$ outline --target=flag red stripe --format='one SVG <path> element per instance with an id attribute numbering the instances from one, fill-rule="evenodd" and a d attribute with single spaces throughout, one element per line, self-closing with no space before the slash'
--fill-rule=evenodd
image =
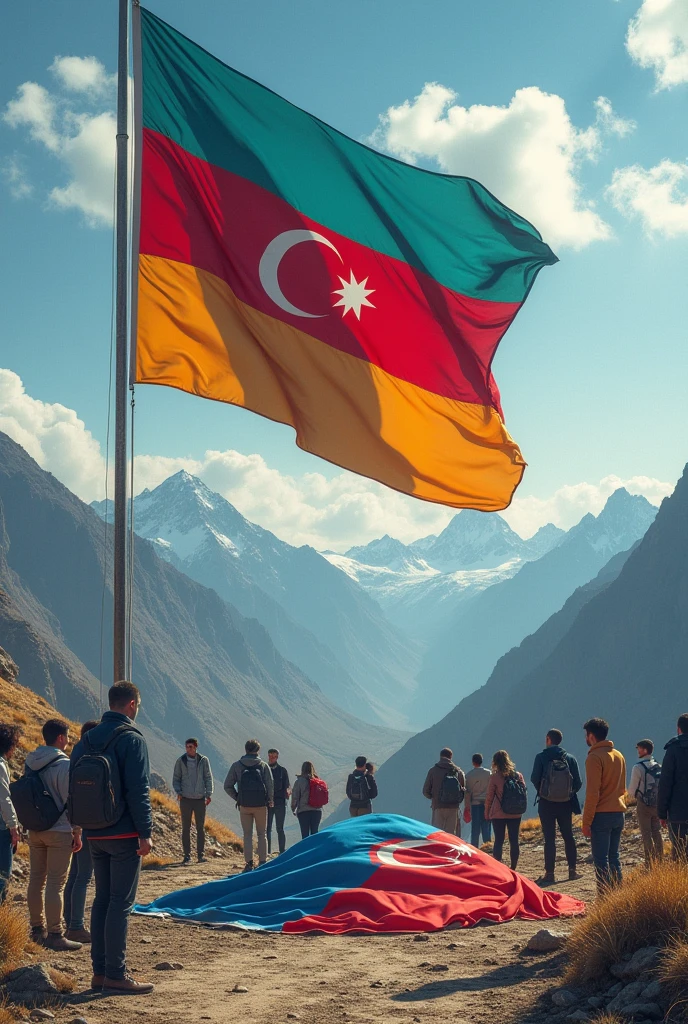
<path id="1" fill-rule="evenodd" d="M 334 348 L 375 364 L 387 373 L 439 395 L 457 400 L 499 407 L 499 395 L 489 370 L 494 351 L 521 304 L 462 297 L 404 262 L 376 252 L 305 217 L 280 198 L 248 180 L 199 159 L 156 132 L 144 130 L 140 252 L 180 262 L 210 272 L 226 282 L 241 301 L 308 334 Z M 265 293 L 257 268 L 268 244 L 281 232 L 299 229 L 319 232 L 335 247 L 339 255 L 323 243 L 298 243 L 286 253 L 279 264 L 278 285 L 290 304 L 315 316 L 303 317 L 284 310 Z M 362 306 L 360 319 L 333 304 L 339 300 L 340 277 L 348 281 L 351 271 L 359 282 L 366 279 L 373 307 Z"/>

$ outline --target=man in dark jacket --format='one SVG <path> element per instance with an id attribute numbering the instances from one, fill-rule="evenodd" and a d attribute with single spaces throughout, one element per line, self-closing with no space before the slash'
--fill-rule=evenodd
<path id="1" fill-rule="evenodd" d="M 355 817 L 372 813 L 372 800 L 378 796 L 377 784 L 373 773 L 368 771 L 367 766 L 368 761 L 366 756 L 361 755 L 356 758 L 354 771 L 348 777 L 346 787 L 346 794 L 350 802 L 350 817 Z"/>
<path id="2" fill-rule="evenodd" d="M 126 969 L 128 917 L 135 902 L 142 860 L 151 851 L 152 815 L 149 785 L 149 759 L 145 738 L 133 724 L 140 707 L 140 696 L 137 686 L 122 680 L 109 689 L 109 711 L 104 714 L 100 724 L 93 728 L 75 747 L 71 756 L 72 766 L 84 754 L 103 745 L 116 729 L 126 725 L 109 749 L 120 775 L 125 811 L 116 823 L 103 829 L 84 829 L 84 836 L 90 844 L 95 878 L 95 895 L 91 920 L 91 953 L 93 968 L 92 989 L 102 989 L 104 994 L 145 994 L 153 991 L 154 985 L 136 981 Z"/>
<path id="3" fill-rule="evenodd" d="M 268 808 L 267 835 L 268 855 L 271 855 L 273 822 L 275 824 L 277 833 L 279 853 L 284 853 L 286 848 L 286 841 L 284 827 L 287 800 L 291 794 L 290 781 L 288 771 L 284 766 L 279 764 L 279 751 L 275 748 L 270 748 L 268 752 L 268 762 L 273 779 L 274 787 L 273 800 L 274 806 Z"/>
<path id="4" fill-rule="evenodd" d="M 552 729 L 547 732 L 545 749 L 536 755 L 531 778 L 538 795 L 538 809 L 543 832 L 544 848 L 545 874 L 539 881 L 542 886 L 555 883 L 556 829 L 558 825 L 564 844 L 569 873 L 569 881 L 580 877 L 577 871 L 577 851 L 572 828 L 572 814 L 581 814 L 581 809 L 577 794 L 583 784 L 576 758 L 566 752 L 561 745 L 563 737 L 559 729 Z"/>
<path id="5" fill-rule="evenodd" d="M 659 782 L 657 813 L 662 824 L 668 824 L 669 834 L 672 844 L 674 860 L 684 859 L 688 854 L 688 713 L 680 715 L 677 725 L 678 735 L 665 745 L 665 754 Z"/>
<path id="6" fill-rule="evenodd" d="M 461 836 L 461 823 L 459 815 L 460 804 L 465 794 L 466 779 L 463 771 L 453 763 L 453 751 L 446 746 L 440 752 L 440 759 L 428 772 L 423 788 L 423 795 L 431 801 L 432 814 L 431 821 L 432 825 L 445 832 Z"/>

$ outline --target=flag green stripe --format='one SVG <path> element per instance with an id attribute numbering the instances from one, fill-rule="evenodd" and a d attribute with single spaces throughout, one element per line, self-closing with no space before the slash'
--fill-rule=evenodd
<path id="1" fill-rule="evenodd" d="M 352 140 L 229 67 L 142 8 L 143 126 L 165 135 L 193 155 L 246 178 L 277 195 L 304 214 L 339 233 L 384 254 L 402 260 L 462 295 L 501 302 L 523 302 L 540 268 L 557 260 L 531 224 L 504 206 L 475 180 L 428 172 L 393 159 Z"/>

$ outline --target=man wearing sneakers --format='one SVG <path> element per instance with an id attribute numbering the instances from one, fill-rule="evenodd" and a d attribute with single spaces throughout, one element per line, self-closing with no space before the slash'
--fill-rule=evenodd
<path id="1" fill-rule="evenodd" d="M 69 742 L 69 724 L 61 719 L 50 719 L 42 726 L 43 744 L 25 757 L 25 774 L 40 773 L 40 779 L 55 803 L 55 824 L 43 831 L 29 830 L 30 876 L 27 897 L 31 926 L 31 939 L 56 951 L 75 951 L 81 949 L 81 942 L 67 939 L 62 932 L 63 896 L 73 854 L 82 848 L 81 828 L 72 828 L 66 812 L 69 790 L 70 760 L 64 752 Z"/>
<path id="2" fill-rule="evenodd" d="M 114 823 L 103 828 L 84 828 L 84 833 L 90 845 L 95 879 L 95 895 L 91 919 L 91 955 L 93 967 L 92 988 L 106 995 L 127 994 L 148 994 L 154 990 L 153 984 L 136 981 L 127 969 L 126 958 L 128 919 L 136 899 L 142 860 L 151 850 L 152 816 L 149 783 L 149 761 L 146 740 L 133 724 L 141 704 L 139 689 L 127 680 L 113 684 L 109 691 L 109 711 L 104 714 L 99 725 L 90 730 L 75 747 L 71 756 L 72 783 L 70 787 L 70 805 L 78 806 L 74 784 L 88 754 L 91 762 L 100 757 L 106 758 L 117 777 L 117 789 L 120 794 L 118 815 Z"/>
<path id="3" fill-rule="evenodd" d="M 654 742 L 649 739 L 640 739 L 636 745 L 639 760 L 632 768 L 628 790 L 629 796 L 635 798 L 638 824 L 643 842 L 646 868 L 650 868 L 652 863 L 663 859 L 663 839 L 661 825 L 657 812 L 659 785 L 662 767 L 654 758 Z"/>
<path id="4" fill-rule="evenodd" d="M 609 886 L 620 884 L 623 878 L 619 853 L 621 837 L 625 821 L 626 767 L 624 758 L 608 738 L 609 724 L 601 718 L 592 718 L 583 725 L 589 750 L 586 760 L 586 791 L 582 823 L 582 834 L 591 840 L 591 848 L 597 879 L 598 892 L 604 893 Z"/>
<path id="5" fill-rule="evenodd" d="M 257 836 L 259 867 L 267 862 L 267 827 L 268 809 L 274 806 L 274 783 L 270 767 L 259 757 L 260 743 L 255 739 L 249 739 L 245 745 L 245 755 L 231 766 L 224 783 L 225 792 L 235 801 L 240 814 L 243 836 L 245 866 L 244 871 L 250 871 L 254 869 L 253 850 L 253 829 L 255 824 Z"/>
<path id="6" fill-rule="evenodd" d="M 492 833 L 492 823 L 485 818 L 485 803 L 491 775 L 490 771 L 483 766 L 483 754 L 475 753 L 472 757 L 472 768 L 466 775 L 466 804 L 464 814 L 464 820 L 471 825 L 471 844 L 476 847 L 480 846 L 481 837 L 483 843 L 491 842 Z"/>
<path id="7" fill-rule="evenodd" d="M 351 818 L 372 813 L 372 800 L 378 796 L 377 784 L 373 773 L 368 771 L 366 756 L 360 756 L 355 759 L 355 771 L 348 776 L 346 788 L 346 795 L 350 802 L 349 814 Z"/>
<path id="8" fill-rule="evenodd" d="M 291 793 L 290 781 L 287 769 L 279 763 L 279 751 L 275 748 L 271 748 L 268 752 L 269 767 L 272 774 L 274 787 L 273 798 L 274 807 L 268 807 L 267 842 L 269 855 L 272 851 L 272 829 L 274 824 L 276 828 L 279 853 L 285 852 L 286 842 L 284 827 L 286 812 L 286 803 Z"/>
<path id="9" fill-rule="evenodd" d="M 185 744 L 185 753 L 176 761 L 173 777 L 173 787 L 180 805 L 182 829 L 183 864 L 188 865 L 191 860 L 191 821 L 195 818 L 197 838 L 197 855 L 199 864 L 204 862 L 205 833 L 204 828 L 206 808 L 211 802 L 213 790 L 213 778 L 209 760 L 206 756 L 198 753 L 198 740 L 190 737 Z"/>
<path id="10" fill-rule="evenodd" d="M 564 737 L 559 729 L 550 729 L 546 735 L 546 748 L 536 755 L 531 776 L 531 780 L 537 792 L 539 815 L 543 832 L 545 871 L 544 876 L 538 881 L 541 886 L 555 883 L 556 829 L 558 825 L 564 844 L 570 881 L 580 877 L 577 871 L 577 850 L 572 827 L 573 814 L 580 814 L 581 810 L 577 794 L 582 785 L 579 768 L 576 758 L 566 752 L 561 745 Z"/>

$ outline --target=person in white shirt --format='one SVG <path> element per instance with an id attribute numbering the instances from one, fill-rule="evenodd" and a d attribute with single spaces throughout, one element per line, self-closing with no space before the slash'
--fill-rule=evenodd
<path id="1" fill-rule="evenodd" d="M 644 847 L 646 867 L 651 867 L 652 863 L 663 860 L 663 839 L 660 820 L 657 811 L 657 802 L 659 778 L 661 767 L 653 756 L 654 744 L 650 739 L 641 739 L 636 746 L 639 760 L 632 768 L 628 791 L 629 797 L 636 799 L 636 813 Z"/>

